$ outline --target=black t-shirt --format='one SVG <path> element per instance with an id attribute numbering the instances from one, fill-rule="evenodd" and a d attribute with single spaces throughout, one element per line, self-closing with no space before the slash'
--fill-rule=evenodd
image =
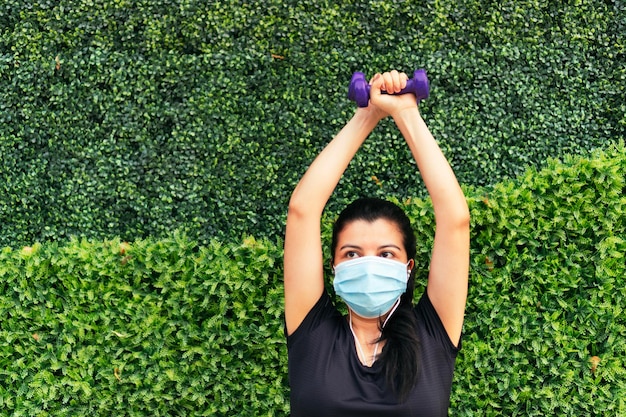
<path id="1" fill-rule="evenodd" d="M 455 359 L 459 349 L 452 344 L 426 292 L 415 307 L 418 324 L 418 336 L 420 341 L 419 374 L 418 382 L 405 402 L 400 404 L 386 382 L 384 373 L 378 361 L 370 368 L 361 364 L 358 358 L 355 343 L 347 321 L 333 304 L 328 293 L 324 293 L 295 332 L 287 337 L 292 417 L 344 417 L 391 416 L 396 417 L 447 416 Z"/>

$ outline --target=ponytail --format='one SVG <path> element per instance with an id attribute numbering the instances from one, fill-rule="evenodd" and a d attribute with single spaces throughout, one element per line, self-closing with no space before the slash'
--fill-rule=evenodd
<path id="1" fill-rule="evenodd" d="M 419 341 L 416 330 L 417 326 L 417 319 L 413 307 L 414 271 L 412 271 L 407 290 L 402 296 L 399 306 L 381 331 L 380 342 L 385 339 L 386 343 L 378 359 L 382 365 L 387 383 L 391 386 L 399 401 L 404 402 L 417 382 L 419 375 L 419 363 L 418 359 Z"/>

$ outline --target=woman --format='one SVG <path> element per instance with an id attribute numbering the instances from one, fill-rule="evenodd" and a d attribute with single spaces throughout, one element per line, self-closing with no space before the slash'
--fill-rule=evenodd
<path id="1" fill-rule="evenodd" d="M 354 116 L 318 156 L 297 185 L 290 199 L 286 229 L 284 255 L 285 321 L 288 347 L 292 416 L 447 416 L 455 356 L 459 350 L 467 294 L 469 261 L 469 212 L 465 198 L 452 170 L 421 116 L 413 94 L 393 95 L 405 87 L 408 77 L 403 73 L 393 71 L 375 75 L 371 82 L 369 107 L 357 109 Z M 344 318 L 333 305 L 324 285 L 320 219 L 324 208 L 345 169 L 363 142 L 379 121 L 390 115 L 408 144 L 432 200 L 435 214 L 436 228 L 426 291 L 413 307 L 415 239 L 406 215 L 393 204 L 375 199 L 357 200 L 343 211 L 334 227 L 332 250 L 335 290 L 348 306 L 348 314 Z"/>

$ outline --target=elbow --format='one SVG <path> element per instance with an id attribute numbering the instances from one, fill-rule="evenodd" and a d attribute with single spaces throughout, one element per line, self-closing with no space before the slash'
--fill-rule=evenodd
<path id="1" fill-rule="evenodd" d="M 454 218 L 454 222 L 457 226 L 460 229 L 469 231 L 470 228 L 471 218 L 470 212 L 467 203 L 465 203 L 459 208 L 458 213 L 455 213 Z"/>
<path id="2" fill-rule="evenodd" d="M 469 233 L 470 227 L 470 220 L 471 222 L 469 211 L 465 212 L 460 212 L 450 216 L 445 220 L 446 225 L 451 229 L 456 230 L 460 232 Z"/>
<path id="3" fill-rule="evenodd" d="M 306 207 L 306 199 L 300 191 L 301 186 L 300 182 L 295 188 L 290 197 L 288 204 L 288 216 L 296 216 L 304 211 Z"/>
<path id="4" fill-rule="evenodd" d="M 462 195 L 458 203 L 459 204 L 454 205 L 455 209 L 451 211 L 450 216 L 452 222 L 462 229 L 468 229 L 468 231 L 470 227 L 471 217 L 469 207 L 466 198 Z"/>
<path id="5" fill-rule="evenodd" d="M 300 198 L 294 194 L 291 198 L 288 205 L 287 215 L 288 219 L 300 219 L 314 214 L 313 206 L 310 202 L 306 201 L 308 199 Z"/>
<path id="6" fill-rule="evenodd" d="M 287 219 L 290 220 L 296 218 L 302 217 L 303 215 L 302 207 L 294 202 L 293 203 L 293 198 L 289 203 L 287 213 Z"/>
<path id="7" fill-rule="evenodd" d="M 470 212 L 468 207 L 465 203 L 462 210 L 460 210 L 457 216 L 457 220 L 456 220 L 460 227 L 466 228 L 468 229 L 470 228 L 471 218 Z"/>
<path id="8" fill-rule="evenodd" d="M 299 219 L 311 217 L 320 217 L 323 211 L 327 199 L 317 193 L 302 189 L 300 184 L 298 184 L 291 195 L 288 205 L 288 213 L 287 211 L 288 218 L 294 218 Z"/>
<path id="9" fill-rule="evenodd" d="M 442 213 L 435 212 L 435 215 L 437 227 L 443 227 L 460 231 L 469 231 L 471 219 L 469 209 L 467 204 L 461 204 L 454 208 L 450 208 Z"/>

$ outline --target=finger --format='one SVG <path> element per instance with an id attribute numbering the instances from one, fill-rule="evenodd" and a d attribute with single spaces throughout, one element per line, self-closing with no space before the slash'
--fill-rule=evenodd
<path id="1" fill-rule="evenodd" d="M 393 76 L 391 72 L 384 72 L 382 75 L 383 82 L 383 86 L 381 89 L 389 93 L 393 93 L 394 89 L 394 80 Z"/>
<path id="2" fill-rule="evenodd" d="M 401 90 L 405 88 L 408 82 L 409 78 L 407 74 L 403 72 L 401 74 L 400 72 L 401 86 Z"/>
<path id="3" fill-rule="evenodd" d="M 399 72 L 395 70 L 391 70 L 390 74 L 393 81 L 393 88 L 388 87 L 388 91 L 394 93 L 398 93 L 403 90 L 406 86 L 408 81 L 408 76 L 403 72 Z"/>
<path id="4" fill-rule="evenodd" d="M 389 72 L 392 80 L 392 86 L 387 90 L 392 93 L 397 93 L 402 90 L 402 85 L 400 73 L 396 70 L 393 70 Z"/>
<path id="5" fill-rule="evenodd" d="M 370 85 L 370 96 L 374 90 L 374 92 L 377 92 L 383 90 L 384 84 L 384 80 L 381 73 L 376 73 L 372 78 L 369 83 Z"/>

